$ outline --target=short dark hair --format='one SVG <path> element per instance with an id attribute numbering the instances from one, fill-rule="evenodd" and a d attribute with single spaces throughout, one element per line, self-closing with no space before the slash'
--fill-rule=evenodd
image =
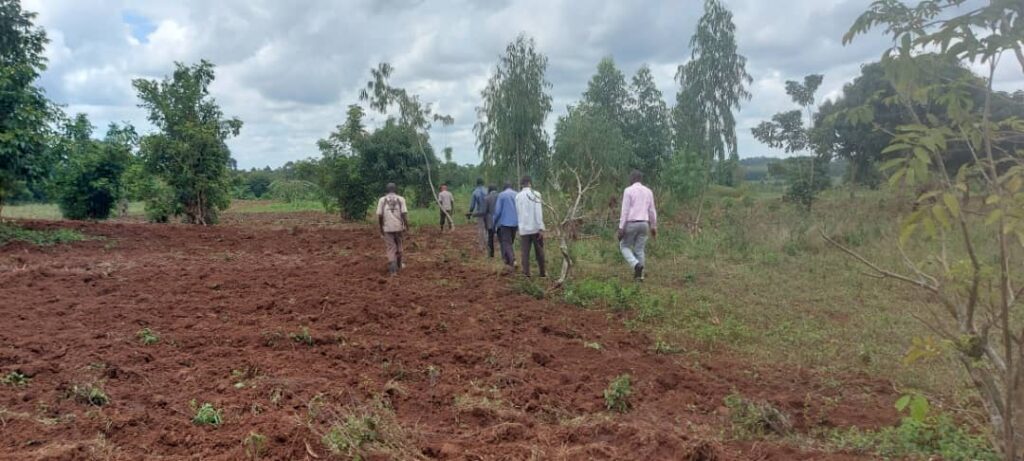
<path id="1" fill-rule="evenodd" d="M 488 187 L 488 192 L 493 192 L 497 190 L 497 188 L 495 185 L 491 185 L 489 186 Z"/>
<path id="2" fill-rule="evenodd" d="M 476 183 L 477 186 L 483 186 L 484 184 L 484 180 L 481 178 L 477 178 Z"/>
<path id="3" fill-rule="evenodd" d="M 532 185 L 532 180 L 530 176 L 528 175 L 524 175 L 521 179 L 520 184 L 522 186 Z"/>
<path id="4" fill-rule="evenodd" d="M 511 181 L 506 181 L 503 188 L 505 189 L 509 189 L 513 188 L 513 185 Z"/>
<path id="5" fill-rule="evenodd" d="M 639 170 L 632 170 L 629 177 L 630 178 L 630 182 L 633 183 L 639 182 L 643 180 L 643 173 Z"/>
<path id="6" fill-rule="evenodd" d="M 388 183 L 385 188 L 387 192 L 392 193 L 392 192 L 396 192 L 397 188 L 396 184 L 392 182 L 393 183 Z"/>

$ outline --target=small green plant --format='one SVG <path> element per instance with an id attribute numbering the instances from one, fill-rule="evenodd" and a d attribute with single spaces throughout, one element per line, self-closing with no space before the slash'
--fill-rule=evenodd
<path id="1" fill-rule="evenodd" d="M 155 332 L 148 327 L 138 331 L 136 335 L 140 342 L 144 345 L 152 345 L 158 343 L 160 339 L 156 332 Z"/>
<path id="2" fill-rule="evenodd" d="M 31 380 L 31 378 L 17 371 L 12 371 L 0 379 L 0 383 L 11 386 L 16 387 L 24 387 L 28 385 Z"/>
<path id="3" fill-rule="evenodd" d="M 203 426 L 218 426 L 223 423 L 221 411 L 217 409 L 210 403 L 204 403 L 198 406 L 196 400 L 191 400 L 190 406 L 195 414 L 192 420 L 193 424 Z"/>
<path id="4" fill-rule="evenodd" d="M 331 453 L 346 456 L 355 460 L 363 459 L 361 454 L 364 446 L 368 444 L 383 442 L 379 430 L 380 423 L 376 415 L 369 414 L 358 416 L 348 416 L 342 421 L 332 426 L 322 437 L 322 442 Z"/>
<path id="5" fill-rule="evenodd" d="M 242 443 L 249 458 L 253 460 L 257 460 L 266 454 L 267 442 L 267 437 L 261 433 L 251 432 L 243 439 Z"/>
<path id="6" fill-rule="evenodd" d="M 545 298 L 545 292 L 543 287 L 539 284 L 528 278 L 517 279 L 513 287 L 515 292 L 529 296 L 539 300 Z"/>
<path id="7" fill-rule="evenodd" d="M 729 409 L 731 422 L 734 436 L 741 439 L 760 438 L 772 434 L 783 436 L 789 434 L 793 428 L 788 416 L 768 402 L 756 402 L 748 400 L 737 394 L 732 394 L 724 398 L 725 406 Z"/>
<path id="8" fill-rule="evenodd" d="M 308 346 L 315 346 L 315 341 L 310 332 L 309 327 L 302 326 L 299 332 L 289 334 L 289 338 L 298 343 L 304 344 Z"/>
<path id="9" fill-rule="evenodd" d="M 632 382 L 630 374 L 622 374 L 611 381 L 609 385 L 604 392 L 604 397 L 607 410 L 625 413 L 631 408 L 630 398 L 632 394 Z"/>
<path id="10" fill-rule="evenodd" d="M 898 426 L 883 428 L 875 431 L 856 428 L 838 429 L 830 433 L 829 439 L 832 445 L 838 450 L 877 455 L 886 459 L 928 459 L 939 458 L 950 461 L 996 461 L 1002 459 L 983 436 L 975 435 L 960 427 L 947 415 L 927 416 L 924 421 L 918 421 L 910 417 L 904 418 Z"/>
<path id="11" fill-rule="evenodd" d="M 98 406 L 103 406 L 109 403 L 110 399 L 100 385 L 94 384 L 88 384 L 84 385 L 75 385 L 72 389 L 72 394 L 76 401 L 87 405 Z"/>

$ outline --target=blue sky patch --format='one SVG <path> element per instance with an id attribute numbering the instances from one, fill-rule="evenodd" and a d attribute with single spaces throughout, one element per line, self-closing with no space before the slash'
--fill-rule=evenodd
<path id="1" fill-rule="evenodd" d="M 122 20 L 129 26 L 132 36 L 142 43 L 148 42 L 148 36 L 156 30 L 156 24 L 148 18 L 134 11 L 127 10 L 122 12 Z"/>

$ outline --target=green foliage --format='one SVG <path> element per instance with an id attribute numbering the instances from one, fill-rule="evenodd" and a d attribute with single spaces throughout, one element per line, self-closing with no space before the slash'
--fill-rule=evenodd
<path id="1" fill-rule="evenodd" d="M 160 340 L 158 334 L 147 327 L 140 330 L 136 333 L 136 336 L 143 345 L 152 345 L 158 343 Z"/>
<path id="2" fill-rule="evenodd" d="M 625 413 L 631 409 L 632 381 L 630 374 L 622 374 L 613 379 L 605 390 L 603 394 L 607 410 Z"/>
<path id="3" fill-rule="evenodd" d="M 518 278 L 513 285 L 513 289 L 515 292 L 529 296 L 539 300 L 545 298 L 545 291 L 542 285 L 535 282 L 531 279 L 527 278 Z"/>
<path id="4" fill-rule="evenodd" d="M 102 406 L 106 405 L 110 402 L 110 398 L 105 392 L 99 384 L 84 384 L 82 385 L 76 385 L 72 387 L 71 392 L 72 396 L 80 403 L 93 406 Z"/>
<path id="5" fill-rule="evenodd" d="M 746 58 L 738 54 L 732 14 L 720 0 L 706 0 L 704 4 L 704 14 L 699 20 L 694 34 L 690 41 L 691 59 L 679 67 L 676 76 L 682 88 L 677 95 L 675 125 L 677 132 L 677 148 L 685 152 L 698 153 L 705 156 L 705 166 L 714 168 L 714 178 L 717 183 L 725 185 L 735 185 L 738 157 L 734 110 L 738 110 L 742 101 L 750 99 L 750 94 L 746 87 L 754 80 L 745 70 Z"/>
<path id="6" fill-rule="evenodd" d="M 551 85 L 546 80 L 547 57 L 537 52 L 533 39 L 522 34 L 506 47 L 506 52 L 500 59 L 486 87 L 482 92 L 483 104 L 477 108 L 478 120 L 474 127 L 477 138 L 477 146 L 483 159 L 483 165 L 501 177 L 518 176 L 529 173 L 538 178 L 542 177 L 548 153 L 548 136 L 544 129 L 545 120 L 551 109 L 551 97 L 546 91 Z"/>
<path id="7" fill-rule="evenodd" d="M 204 403 L 198 406 L 196 400 L 191 400 L 190 406 L 194 413 L 194 417 L 192 419 L 193 424 L 200 426 L 217 426 L 221 425 L 223 421 L 221 411 L 217 409 L 210 403 Z"/>
<path id="8" fill-rule="evenodd" d="M 729 409 L 731 424 L 734 436 L 741 439 L 761 438 L 770 435 L 784 436 L 791 432 L 792 425 L 788 416 L 768 402 L 756 402 L 748 400 L 737 394 L 730 394 L 724 398 L 725 406 Z"/>
<path id="9" fill-rule="evenodd" d="M 35 25 L 36 13 L 24 11 L 19 0 L 1 0 L 0 5 L 0 210 L 5 201 L 27 185 L 46 179 L 56 159 L 52 151 L 46 147 L 51 131 L 48 124 L 60 112 L 45 96 L 44 91 L 35 83 L 46 67 L 45 49 L 48 39 L 44 30 Z"/>
<path id="10" fill-rule="evenodd" d="M 81 241 L 87 239 L 84 235 L 77 231 L 69 229 L 38 230 L 26 229 L 10 224 L 4 223 L 0 223 L 0 247 L 12 242 L 19 241 L 39 246 L 46 246 Z"/>
<path id="11" fill-rule="evenodd" d="M 596 165 L 595 171 L 600 168 L 599 181 L 606 184 L 613 184 L 621 182 L 633 163 L 632 150 L 624 137 L 619 124 L 609 117 L 606 111 L 594 109 L 585 105 L 580 107 L 570 107 L 567 114 L 559 118 L 555 130 L 554 151 L 552 157 L 552 164 L 562 168 L 574 169 L 578 171 L 591 167 L 591 162 Z M 560 185 L 565 190 L 571 190 L 575 185 L 575 177 L 561 177 L 564 183 Z"/>
<path id="12" fill-rule="evenodd" d="M 255 432 L 250 432 L 242 441 L 247 457 L 253 460 L 257 460 L 266 454 L 267 448 L 267 438 L 265 435 Z"/>
<path id="13" fill-rule="evenodd" d="M 827 161 L 814 157 L 791 157 L 769 165 L 769 171 L 772 171 L 773 176 L 779 176 L 785 178 L 788 183 L 783 199 L 788 202 L 799 205 L 809 210 L 820 192 L 829 188 L 831 184 L 831 177 L 829 173 Z"/>
<path id="14" fill-rule="evenodd" d="M 141 153 L 148 171 L 165 182 L 174 191 L 175 215 L 183 214 L 186 222 L 205 225 L 215 224 L 218 211 L 227 208 L 230 201 L 228 169 L 231 159 L 226 140 L 239 134 L 243 122 L 237 118 L 225 119 L 221 109 L 209 94 L 208 88 L 214 79 L 214 65 L 204 60 L 192 66 L 178 63 L 172 76 L 160 82 L 142 79 L 132 80 L 141 102 L 141 106 L 149 111 L 148 120 L 161 131 L 142 138 Z"/>
<path id="15" fill-rule="evenodd" d="M 905 418 L 897 427 L 888 427 L 873 431 L 854 428 L 834 430 L 829 436 L 834 449 L 875 455 L 890 459 L 918 458 L 927 459 L 937 456 L 949 461 L 997 461 L 1002 459 L 984 437 L 972 434 L 960 427 L 947 415 L 940 415 L 920 421 L 912 418 Z"/>
<path id="16" fill-rule="evenodd" d="M 400 186 L 414 192 L 414 204 L 421 206 L 425 206 L 433 202 L 433 196 L 427 177 L 427 158 L 431 164 L 436 164 L 437 160 L 431 147 L 413 127 L 399 124 L 396 120 L 392 119 L 361 142 L 356 145 L 359 160 L 358 167 L 358 176 L 362 181 L 366 191 L 373 195 L 383 194 L 387 182 L 394 182 Z"/>
<path id="17" fill-rule="evenodd" d="M 304 344 L 308 346 L 315 346 L 315 341 L 308 327 L 303 326 L 298 332 L 291 333 L 288 335 L 290 339 L 297 343 Z"/>
<path id="18" fill-rule="evenodd" d="M 85 114 L 79 114 L 74 122 L 67 124 L 63 137 L 57 149 L 64 160 L 56 175 L 54 186 L 62 214 L 65 218 L 77 220 L 108 218 L 115 207 L 127 194 L 123 174 L 132 162 L 132 149 L 137 139 L 134 128 L 129 125 L 122 127 L 112 123 L 104 141 L 91 140 L 92 127 Z"/>
<path id="19" fill-rule="evenodd" d="M 358 453 L 364 445 L 382 441 L 378 432 L 378 420 L 372 415 L 365 415 L 361 416 L 349 416 L 342 422 L 333 426 L 322 438 L 322 442 L 330 452 L 349 456 L 355 459 L 362 459 Z"/>
<path id="20" fill-rule="evenodd" d="M 651 350 L 657 354 L 665 355 L 669 355 L 678 353 L 682 350 L 677 346 L 664 340 L 659 338 L 655 342 L 651 349 Z"/>
<path id="21" fill-rule="evenodd" d="M 672 137 L 671 116 L 662 94 L 656 85 L 649 67 L 645 64 L 638 69 L 631 82 L 631 103 L 624 135 L 633 149 L 634 167 L 645 173 L 645 183 L 660 184 L 667 176 L 663 170 L 672 155 Z"/>
<path id="22" fill-rule="evenodd" d="M 279 179 L 271 183 L 265 193 L 267 197 L 287 203 L 302 201 L 315 200 L 319 197 L 321 193 L 318 187 L 313 183 L 301 180 L 295 180 Z"/>
<path id="23" fill-rule="evenodd" d="M 31 378 L 17 371 L 12 371 L 0 379 L 0 384 L 2 384 L 14 387 L 26 387 L 31 382 Z"/>

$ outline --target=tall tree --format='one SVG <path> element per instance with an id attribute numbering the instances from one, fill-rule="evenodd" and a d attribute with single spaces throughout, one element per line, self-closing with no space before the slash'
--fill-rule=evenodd
<path id="1" fill-rule="evenodd" d="M 160 81 L 140 79 L 132 80 L 141 102 L 140 106 L 149 111 L 148 120 L 161 132 L 145 136 L 142 140 L 141 153 L 149 170 L 169 185 L 174 191 L 177 214 L 184 214 L 187 223 L 208 225 L 216 223 L 218 210 L 226 209 L 230 202 L 228 172 L 231 155 L 225 140 L 239 134 L 243 122 L 237 118 L 225 118 L 219 106 L 209 93 L 209 87 L 215 77 L 213 64 L 204 60 L 190 67 L 178 62 L 172 76 Z"/>
<path id="2" fill-rule="evenodd" d="M 571 170 L 595 172 L 590 176 L 599 184 L 613 184 L 621 179 L 630 166 L 629 159 L 630 146 L 624 137 L 621 130 L 613 120 L 609 118 L 606 112 L 589 105 L 582 105 L 578 107 L 570 107 L 567 114 L 559 118 L 556 124 L 552 169 L 567 172 Z M 575 186 L 572 174 L 561 175 L 562 184 L 557 184 L 564 190 L 568 190 Z"/>
<path id="3" fill-rule="evenodd" d="M 592 113 L 600 113 L 617 126 L 621 131 L 625 131 L 628 123 L 628 115 L 631 104 L 631 97 L 624 74 L 618 69 L 611 57 L 605 57 L 599 62 L 596 73 L 588 83 L 588 86 L 583 95 L 582 105 L 586 107 Z"/>
<path id="4" fill-rule="evenodd" d="M 50 134 L 48 125 L 57 111 L 46 98 L 41 88 L 36 85 L 37 80 L 46 67 L 45 48 L 48 41 L 44 30 L 34 24 L 36 13 L 22 10 L 20 0 L 0 0 L 0 212 L 6 198 L 11 195 L 18 184 L 42 179 L 46 176 L 53 161 L 48 155 L 47 140 Z"/>
<path id="5" fill-rule="evenodd" d="M 730 186 L 734 183 L 735 169 L 738 164 L 738 151 L 735 127 L 736 123 L 733 111 L 740 109 L 742 101 L 749 100 L 751 96 L 747 89 L 753 78 L 745 70 L 746 58 L 738 53 L 732 14 L 720 0 L 705 0 L 704 13 L 698 22 L 696 30 L 690 42 L 692 59 L 678 68 L 676 77 L 682 87 L 677 96 L 677 105 L 692 110 L 694 114 L 677 114 L 684 119 L 676 123 L 696 122 L 699 126 L 683 128 L 683 133 L 693 133 L 697 138 L 688 140 L 687 144 L 697 146 L 696 151 L 707 156 L 709 167 L 714 161 L 716 182 Z"/>
<path id="6" fill-rule="evenodd" d="M 630 105 L 624 134 L 633 151 L 635 166 L 643 171 L 652 182 L 656 182 L 662 177 L 661 172 L 671 155 L 672 136 L 670 114 L 661 92 L 656 85 L 649 67 L 645 64 L 641 66 L 633 77 L 630 88 Z"/>
<path id="7" fill-rule="evenodd" d="M 551 85 L 545 78 L 548 58 L 536 51 L 533 39 L 524 35 L 520 35 L 507 46 L 482 94 L 483 101 L 481 106 L 477 108 L 478 120 L 474 127 L 477 138 L 477 145 L 485 166 L 503 175 L 531 173 L 537 175 L 543 172 L 548 153 L 548 136 L 544 129 L 545 120 L 551 109 L 551 98 L 546 91 Z"/>

